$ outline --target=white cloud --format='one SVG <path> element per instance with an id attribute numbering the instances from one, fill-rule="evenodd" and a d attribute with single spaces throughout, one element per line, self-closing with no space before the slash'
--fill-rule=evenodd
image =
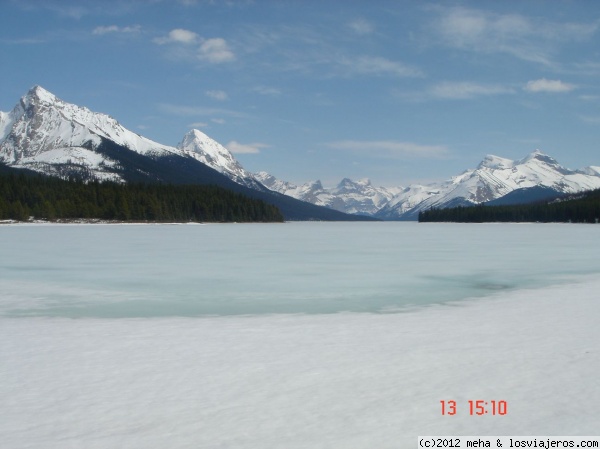
<path id="1" fill-rule="evenodd" d="M 600 74 L 600 62 L 590 61 L 579 63 L 574 64 L 574 72 L 578 75 L 591 75 L 596 76 Z"/>
<path id="2" fill-rule="evenodd" d="M 52 2 L 39 2 L 44 4 L 44 8 L 45 7 L 61 16 L 79 20 L 86 15 L 88 15 L 94 12 L 92 8 L 88 5 L 84 6 L 78 5 L 70 5 L 65 2 L 54 3 Z"/>
<path id="3" fill-rule="evenodd" d="M 461 7 L 446 7 L 438 6 L 433 8 L 439 13 L 438 19 L 433 23 L 433 29 L 440 38 L 441 44 L 465 50 L 486 53 L 506 53 L 522 60 L 539 63 L 546 65 L 553 65 L 552 57 L 560 44 L 588 40 L 599 30 L 600 22 L 583 23 L 555 22 L 539 19 L 533 19 L 517 14 L 497 14 L 492 12 Z"/>
<path id="4" fill-rule="evenodd" d="M 224 38 L 214 38 L 206 39 L 192 31 L 184 29 L 173 29 L 164 37 L 155 38 L 153 42 L 159 45 L 170 44 L 170 48 L 169 57 L 182 60 L 198 60 L 214 64 L 218 64 L 235 60 L 235 55 Z"/>
<path id="5" fill-rule="evenodd" d="M 600 96 L 598 95 L 580 95 L 578 98 L 584 101 L 596 101 L 600 100 Z"/>
<path id="6" fill-rule="evenodd" d="M 217 64 L 220 63 L 229 62 L 235 60 L 235 54 L 232 52 L 224 38 L 211 38 L 203 41 L 198 50 L 198 58 L 202 60 Z"/>
<path id="7" fill-rule="evenodd" d="M 388 141 L 362 141 L 346 140 L 344 141 L 338 141 L 327 144 L 330 148 L 370 154 L 377 153 L 381 156 L 386 157 L 403 157 L 407 156 L 429 158 L 440 158 L 444 157 L 448 154 L 448 150 L 445 146 L 437 145 L 422 145 L 410 142 Z"/>
<path id="8" fill-rule="evenodd" d="M 600 116 L 580 116 L 581 120 L 585 122 L 590 124 L 599 125 L 600 123 Z"/>
<path id="9" fill-rule="evenodd" d="M 423 71 L 419 67 L 397 60 L 369 53 L 359 53 L 357 49 L 364 48 L 363 44 L 348 46 L 348 41 L 340 42 L 339 35 L 310 25 L 296 26 L 281 25 L 275 27 L 267 32 L 263 28 L 251 27 L 242 41 L 236 43 L 249 54 L 269 54 L 269 58 L 262 61 L 263 67 L 273 71 L 279 71 L 300 73 L 322 77 L 389 76 L 402 77 L 424 77 Z M 369 28 L 368 22 L 356 21 L 346 25 L 354 25 L 356 31 L 366 32 Z"/>
<path id="10" fill-rule="evenodd" d="M 113 33 L 138 33 L 142 30 L 140 25 L 121 27 L 114 25 L 108 26 L 99 26 L 95 28 L 92 32 L 92 34 L 97 35 L 101 35 Z"/>
<path id="11" fill-rule="evenodd" d="M 277 88 L 265 86 L 258 86 L 253 89 L 253 91 L 262 95 L 263 95 L 275 96 L 283 94 L 281 90 Z"/>
<path id="12" fill-rule="evenodd" d="M 363 18 L 358 19 L 353 21 L 348 24 L 348 25 L 356 34 L 361 35 L 367 35 L 373 33 L 375 29 L 374 25 Z"/>
<path id="13" fill-rule="evenodd" d="M 477 11 L 467 10 L 461 8 L 452 10 L 446 15 L 441 18 L 439 22 L 439 30 L 443 36 L 449 38 L 454 45 L 459 46 L 473 45 L 485 35 L 488 24 L 488 20 L 482 12 Z"/>
<path id="14" fill-rule="evenodd" d="M 77 1 L 53 0 L 46 0 L 42 1 L 36 0 L 19 0 L 11 2 L 21 6 L 27 11 L 45 10 L 63 17 L 79 20 L 86 16 L 106 16 L 108 11 L 111 16 L 121 16 L 132 11 L 135 7 L 134 2 L 126 1 L 111 1 L 108 5 L 107 2 Z"/>
<path id="15" fill-rule="evenodd" d="M 119 31 L 119 27 L 115 25 L 111 25 L 113 26 L 101 26 L 97 27 L 93 30 L 92 34 L 96 35 L 100 35 Z"/>
<path id="16" fill-rule="evenodd" d="M 388 74 L 403 77 L 418 77 L 422 76 L 422 72 L 418 69 L 404 64 L 400 62 L 388 60 L 388 59 L 380 57 L 363 56 L 356 59 L 354 67 L 358 73 Z"/>
<path id="17" fill-rule="evenodd" d="M 490 84 L 482 84 L 470 82 L 443 82 L 434 86 L 430 90 L 430 94 L 435 97 L 446 99 L 468 99 L 480 96 L 485 96 L 507 94 L 515 93 L 513 89 L 506 86 Z"/>
<path id="18" fill-rule="evenodd" d="M 543 78 L 542 79 L 534 80 L 528 82 L 524 88 L 526 91 L 535 93 L 542 92 L 560 93 L 569 92 L 575 89 L 577 87 L 575 85 L 563 82 L 559 80 L 550 80 Z"/>
<path id="19" fill-rule="evenodd" d="M 0 43 L 4 44 L 17 45 L 28 45 L 41 44 L 46 42 L 46 40 L 42 38 L 23 38 L 11 39 L 1 38 Z"/>
<path id="20" fill-rule="evenodd" d="M 204 128 L 208 126 L 209 125 L 205 122 L 193 122 L 188 125 L 189 128 Z"/>
<path id="21" fill-rule="evenodd" d="M 261 143 L 242 144 L 236 141 L 231 141 L 225 145 L 228 150 L 232 153 L 237 154 L 255 154 L 259 153 L 262 148 L 268 148 L 269 145 Z"/>
<path id="22" fill-rule="evenodd" d="M 188 30 L 182 29 L 172 29 L 166 37 L 158 38 L 154 39 L 154 42 L 160 45 L 169 44 L 185 44 L 185 45 L 197 43 L 201 39 L 197 33 Z"/>
<path id="23" fill-rule="evenodd" d="M 407 65 L 397 61 L 393 61 L 382 57 L 370 56 L 360 56 L 352 59 L 345 57 L 336 59 L 335 62 L 343 68 L 345 74 L 359 74 L 388 75 L 402 77 L 420 77 L 424 75 L 421 70 L 415 67 Z"/>
<path id="24" fill-rule="evenodd" d="M 228 99 L 228 97 L 227 93 L 221 90 L 209 90 L 211 91 L 206 91 L 205 94 L 209 97 L 219 101 L 224 101 Z"/>
<path id="25" fill-rule="evenodd" d="M 211 122 L 221 125 L 222 125 L 226 123 L 226 120 L 221 118 L 213 118 L 212 117 Z"/>
<path id="26" fill-rule="evenodd" d="M 154 43 L 160 45 L 171 44 L 169 56 L 177 59 L 192 60 L 198 60 L 214 64 L 219 64 L 235 60 L 235 55 L 226 40 L 220 37 L 206 39 L 192 31 L 179 28 L 169 31 L 169 35 L 162 37 L 158 37 L 153 40 Z"/>

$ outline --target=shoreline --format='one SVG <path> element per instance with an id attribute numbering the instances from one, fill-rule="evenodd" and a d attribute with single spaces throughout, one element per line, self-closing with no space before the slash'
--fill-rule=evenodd
<path id="1" fill-rule="evenodd" d="M 287 223 L 278 221 L 270 222 L 234 222 L 213 222 L 207 221 L 203 222 L 185 221 L 178 222 L 168 221 L 128 221 L 114 220 L 92 219 L 80 219 L 58 220 L 48 221 L 50 220 L 39 220 L 34 220 L 25 221 L 9 220 L 0 220 L 0 226 L 17 226 L 40 225 L 197 225 L 220 224 L 276 224 Z"/>

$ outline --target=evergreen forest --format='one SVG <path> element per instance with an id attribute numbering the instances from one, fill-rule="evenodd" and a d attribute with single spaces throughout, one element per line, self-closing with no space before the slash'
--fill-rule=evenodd
<path id="1" fill-rule="evenodd" d="M 216 186 L 206 185 L 182 185 L 138 183 L 122 184 L 110 182 L 84 181 L 75 179 L 67 180 L 39 175 L 4 173 L 0 172 L 0 219 L 9 219 L 25 221 L 30 218 L 51 220 L 92 219 L 127 221 L 181 222 L 283 222 L 283 216 L 277 207 Z"/>
<path id="2" fill-rule="evenodd" d="M 495 222 L 560 222 L 583 223 L 598 223 L 600 219 L 600 189 L 563 197 L 550 201 L 538 202 L 527 204 L 494 206 L 487 205 L 465 206 L 441 209 L 434 208 L 419 213 L 419 222 L 463 222 L 472 223 Z"/>

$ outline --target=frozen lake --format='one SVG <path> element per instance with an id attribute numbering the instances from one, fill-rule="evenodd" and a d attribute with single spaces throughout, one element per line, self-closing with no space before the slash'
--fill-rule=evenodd
<path id="1" fill-rule="evenodd" d="M 10 448 L 358 448 L 415 448 L 416 435 L 598 435 L 600 418 L 600 300 L 600 226 L 541 224 L 292 223 L 267 225 L 27 225 L 0 226 L 0 441 Z M 469 400 L 507 401 L 508 413 L 502 416 L 471 416 Z M 458 412 L 453 416 L 441 415 L 440 401 L 457 400 Z"/>
<path id="2" fill-rule="evenodd" d="M 291 223 L 251 225 L 172 225 L 162 226 L 68 225 L 8 226 L 0 229 L 3 256 L 0 265 L 1 313 L 7 316 L 122 317 L 147 317 L 289 313 L 386 312 L 416 306 L 490 295 L 498 292 L 557 284 L 583 274 L 600 273 L 600 227 L 556 225 L 485 225 L 390 223 Z"/>

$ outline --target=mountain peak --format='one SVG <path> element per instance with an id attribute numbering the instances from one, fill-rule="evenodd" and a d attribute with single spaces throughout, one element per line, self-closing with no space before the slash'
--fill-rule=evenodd
<path id="1" fill-rule="evenodd" d="M 177 152 L 175 148 L 156 143 L 126 129 L 114 119 L 105 114 L 91 111 L 85 107 L 63 101 L 39 85 L 35 85 L 21 98 L 8 116 L 0 117 L 0 159 L 7 163 L 25 165 L 38 168 L 35 164 L 65 165 L 88 165 L 106 179 L 103 167 L 96 167 L 100 158 L 91 148 L 95 149 L 105 141 L 111 141 L 137 153 L 159 155 Z M 74 156 L 84 148 L 88 151 L 85 156 Z M 86 163 L 72 162 L 80 159 Z M 108 157 L 103 161 L 113 160 Z M 117 179 L 110 174 L 110 179 Z M 36 171 L 43 171 L 42 167 Z"/>
<path id="2" fill-rule="evenodd" d="M 367 189 L 372 188 L 371 183 L 368 178 L 364 178 L 357 180 L 359 181 L 354 181 L 348 178 L 343 178 L 339 183 L 335 189 L 339 193 L 363 192 Z"/>
<path id="3" fill-rule="evenodd" d="M 525 160 L 538 159 L 541 157 L 548 157 L 547 155 L 540 150 L 538 148 L 530 153 L 524 158 Z"/>
<path id="4" fill-rule="evenodd" d="M 323 186 L 321 181 L 319 180 L 313 180 L 315 181 L 310 181 L 307 183 L 305 185 L 312 190 L 323 190 Z"/>
<path id="5" fill-rule="evenodd" d="M 265 188 L 249 173 L 248 173 L 234 157 L 228 149 L 198 129 L 192 129 L 186 133 L 177 148 L 195 159 L 227 176 L 235 182 L 242 185 L 252 188 Z"/>
<path id="6" fill-rule="evenodd" d="M 551 165 L 555 166 L 559 166 L 558 162 L 552 157 L 547 155 L 537 148 L 536 150 L 532 152 L 523 159 L 517 162 L 520 164 L 524 164 L 534 160 Z"/>
<path id="7" fill-rule="evenodd" d="M 35 85 L 28 91 L 24 98 L 26 102 L 35 101 L 39 101 L 45 103 L 54 103 L 58 101 L 58 98 L 53 94 L 42 87 L 38 85 Z"/>
<path id="8" fill-rule="evenodd" d="M 182 141 L 178 146 L 178 148 L 197 153 L 208 155 L 213 158 L 219 156 L 231 159 L 232 157 L 228 150 L 213 139 L 201 131 L 196 129 L 192 129 L 185 134 Z"/>
<path id="9" fill-rule="evenodd" d="M 489 154 L 485 156 L 485 157 L 477 167 L 479 169 L 483 168 L 496 169 L 501 169 L 512 168 L 514 164 L 514 161 L 504 158 Z"/>
<path id="10" fill-rule="evenodd" d="M 210 137 L 203 132 L 197 129 L 192 129 L 185 134 L 184 139 L 188 138 L 189 139 L 196 139 L 204 141 L 210 139 Z"/>
<path id="11" fill-rule="evenodd" d="M 277 181 L 278 181 L 276 177 L 265 171 L 260 171 L 256 173 L 254 173 L 254 177 L 258 180 L 264 184 L 267 183 L 273 183 Z"/>
<path id="12" fill-rule="evenodd" d="M 355 185 L 354 181 L 349 178 L 343 178 L 338 184 L 338 188 L 350 187 L 354 187 Z"/>

